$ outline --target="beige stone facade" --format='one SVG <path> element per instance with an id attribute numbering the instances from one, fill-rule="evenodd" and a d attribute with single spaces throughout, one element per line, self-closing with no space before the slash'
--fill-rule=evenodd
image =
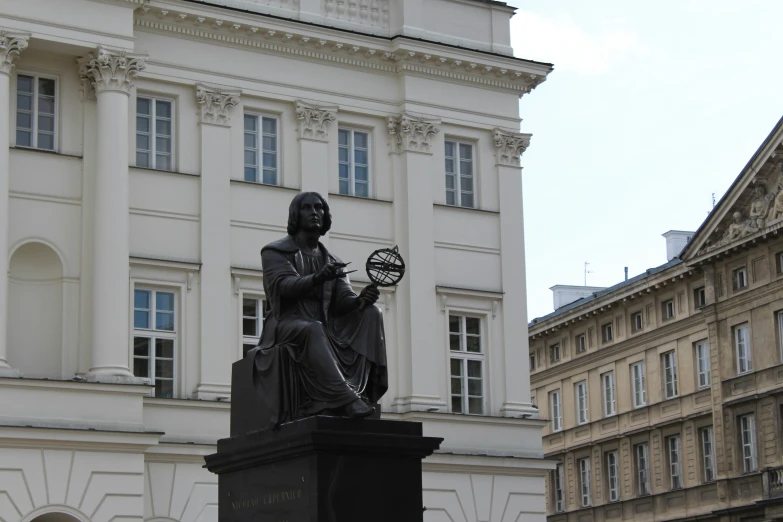
<path id="1" fill-rule="evenodd" d="M 706 520 L 783 520 L 783 232 L 783 171 L 783 126 L 780 122 L 679 256 L 660 267 L 565 306 L 530 323 L 531 389 L 541 417 L 549 421 L 542 434 L 545 455 L 559 463 L 547 482 L 547 510 L 549 521 Z"/>

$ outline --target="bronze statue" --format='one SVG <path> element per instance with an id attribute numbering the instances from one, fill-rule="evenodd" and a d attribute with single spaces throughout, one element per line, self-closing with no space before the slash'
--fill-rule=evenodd
<path id="1" fill-rule="evenodd" d="M 303 192 L 294 197 L 290 205 L 286 237 L 264 246 L 261 252 L 266 303 L 262 335 L 258 346 L 247 355 L 254 357 L 253 382 L 271 417 L 267 426 L 274 427 L 284 422 L 318 414 L 327 414 L 351 417 L 361 417 L 373 414 L 373 406 L 387 390 L 388 384 L 384 330 L 381 312 L 374 304 L 379 299 L 379 289 L 374 285 L 366 286 L 358 296 L 353 292 L 344 269 L 348 265 L 328 251 L 319 240 L 331 227 L 332 219 L 328 204 L 320 194 L 313 192 Z"/>

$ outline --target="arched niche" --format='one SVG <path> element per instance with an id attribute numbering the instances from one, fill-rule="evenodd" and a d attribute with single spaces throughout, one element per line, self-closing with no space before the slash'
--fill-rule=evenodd
<path id="1" fill-rule="evenodd" d="M 31 522 L 81 522 L 79 519 L 65 513 L 55 512 L 50 512 L 38 516 L 31 520 Z"/>
<path id="2" fill-rule="evenodd" d="M 59 379 L 63 377 L 62 337 L 63 327 L 63 267 L 60 257 L 52 248 L 42 242 L 27 242 L 14 251 L 9 263 L 8 318 L 7 336 L 8 360 L 11 367 L 19 369 L 25 377 Z"/>

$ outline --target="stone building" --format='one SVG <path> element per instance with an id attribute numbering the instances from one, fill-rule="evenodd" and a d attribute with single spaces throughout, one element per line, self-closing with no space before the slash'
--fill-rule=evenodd
<path id="1" fill-rule="evenodd" d="M 542 458 L 540 422 L 530 401 L 526 317 L 520 156 L 531 136 L 519 133 L 518 100 L 544 80 L 552 66 L 513 57 L 509 21 L 515 10 L 501 2 L 473 0 L 0 0 L 0 143 L 0 205 L 0 443 L 0 520 L 7 522 L 216 521 L 216 478 L 201 468 L 204 455 L 214 452 L 216 440 L 229 434 L 230 365 L 259 340 L 264 296 L 259 249 L 285 234 L 288 203 L 302 189 L 326 194 L 336 221 L 325 241 L 342 258 L 360 266 L 375 249 L 399 245 L 409 270 L 399 287 L 383 290 L 379 305 L 385 316 L 391 383 L 382 405 L 384 418 L 423 422 L 426 435 L 446 437 L 442 449 L 423 464 L 427 521 L 544 520 L 544 482 L 551 464 Z M 369 282 L 361 270 L 352 282 L 357 291 Z"/>
<path id="2" fill-rule="evenodd" d="M 557 462 L 547 481 L 548 515 L 549 521 L 693 520 L 728 521 L 751 520 L 766 521 L 783 519 L 783 243 L 783 120 L 780 121 L 697 232 L 672 231 L 665 233 L 669 262 L 614 286 L 594 292 L 529 323 L 532 394 L 543 418 L 548 419 L 543 439 L 545 457 Z"/>

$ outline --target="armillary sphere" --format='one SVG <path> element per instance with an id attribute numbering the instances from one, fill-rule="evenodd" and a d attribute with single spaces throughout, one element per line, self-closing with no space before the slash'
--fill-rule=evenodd
<path id="1" fill-rule="evenodd" d="M 366 265 L 366 272 L 369 278 L 375 286 L 384 287 L 388 287 L 396 285 L 402 279 L 405 272 L 405 264 L 400 254 L 397 245 L 392 248 L 375 250 L 368 258 Z"/>

